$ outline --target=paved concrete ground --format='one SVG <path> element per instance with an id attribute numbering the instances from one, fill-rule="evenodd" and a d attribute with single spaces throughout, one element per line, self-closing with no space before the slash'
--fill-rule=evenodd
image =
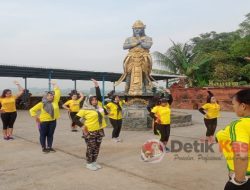
<path id="1" fill-rule="evenodd" d="M 54 146 L 58 152 L 55 153 L 43 154 L 38 141 L 39 134 L 34 122 L 29 116 L 27 111 L 19 111 L 17 120 L 15 126 L 15 140 L 11 141 L 4 141 L 1 135 L 0 144 L 0 190 L 38 190 L 42 189 L 57 190 L 78 190 L 82 189 L 95 190 L 99 189 L 108 190 L 116 189 L 123 190 L 184 190 L 189 189 L 218 190 L 223 189 L 225 183 L 227 179 L 227 172 L 225 160 L 221 158 L 217 145 L 213 146 L 215 153 L 186 153 L 183 151 L 176 153 L 167 153 L 163 160 L 159 163 L 153 164 L 142 162 L 140 158 L 140 148 L 145 141 L 149 139 L 155 138 L 151 131 L 122 131 L 121 136 L 125 142 L 121 143 L 115 143 L 110 140 L 111 128 L 105 129 L 106 135 L 103 141 L 98 161 L 102 164 L 103 169 L 96 171 L 90 171 L 85 168 L 85 153 L 86 147 L 80 132 L 76 133 L 72 133 L 69 129 L 69 120 L 66 112 L 62 110 L 55 133 Z M 178 140 L 184 143 L 192 143 L 205 134 L 205 128 L 203 124 L 202 116 L 195 110 L 181 110 L 193 114 L 193 125 L 189 127 L 177 128 L 172 128 L 170 140 Z M 232 120 L 236 118 L 234 113 L 224 112 L 219 120 L 219 129 L 223 127 Z M 205 161 L 205 158 L 214 159 Z"/>

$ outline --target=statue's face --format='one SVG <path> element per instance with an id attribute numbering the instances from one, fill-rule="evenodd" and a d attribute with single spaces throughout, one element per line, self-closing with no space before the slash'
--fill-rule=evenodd
<path id="1" fill-rule="evenodd" d="M 135 36 L 142 36 L 144 32 L 144 28 L 135 28 L 133 29 Z"/>

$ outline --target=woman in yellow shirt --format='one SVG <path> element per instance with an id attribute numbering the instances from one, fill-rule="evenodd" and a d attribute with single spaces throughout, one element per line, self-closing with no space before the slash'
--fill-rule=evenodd
<path id="1" fill-rule="evenodd" d="M 246 90 L 242 90 L 236 93 L 233 98 L 232 102 L 234 111 L 240 119 L 234 121 L 216 134 L 216 138 L 220 146 L 220 150 L 224 155 L 226 159 L 227 163 L 227 167 L 229 170 L 229 180 L 225 186 L 225 190 L 250 190 L 250 89 Z"/>
<path id="2" fill-rule="evenodd" d="M 1 117 L 3 125 L 3 134 L 4 140 L 12 140 L 14 139 L 12 135 L 13 135 L 13 126 L 17 116 L 16 107 L 16 99 L 17 99 L 23 94 L 24 90 L 21 86 L 17 81 L 15 81 L 13 82 L 17 85 L 19 92 L 16 96 L 14 96 L 12 95 L 12 91 L 9 89 L 4 89 L 0 98 L 1 110 L 0 108 Z"/>
<path id="3" fill-rule="evenodd" d="M 204 118 L 204 122 L 207 129 L 206 135 L 206 139 L 205 140 L 210 142 L 214 142 L 214 134 L 216 130 L 217 126 L 217 118 L 219 117 L 220 113 L 220 105 L 218 104 L 216 99 L 213 94 L 209 91 L 208 92 L 207 103 L 202 106 L 199 110 L 205 117 Z"/>
<path id="4" fill-rule="evenodd" d="M 173 97 L 172 97 L 170 89 L 167 88 L 163 91 L 165 92 L 159 93 L 155 93 L 155 94 L 152 99 L 149 100 L 147 107 L 147 109 L 149 112 L 150 114 L 151 110 L 156 106 L 161 104 L 160 99 L 166 97 L 168 99 L 168 103 L 171 107 L 171 105 L 173 101 Z M 156 127 L 157 123 L 155 121 L 153 117 L 152 124 L 153 132 L 155 135 L 159 135 L 159 133 L 157 131 Z"/>
<path id="5" fill-rule="evenodd" d="M 70 94 L 71 98 L 71 100 L 68 100 L 68 101 L 64 103 L 62 107 L 67 110 L 68 110 L 69 114 L 70 117 L 72 122 L 71 124 L 71 128 L 72 132 L 77 132 L 77 126 L 75 125 L 74 118 L 80 109 L 80 103 L 83 99 L 84 97 L 82 93 L 78 93 L 80 94 L 80 98 L 78 100 L 78 95 L 77 91 L 72 91 L 74 92 Z"/>
<path id="6" fill-rule="evenodd" d="M 46 93 L 41 102 L 40 102 L 30 109 L 30 114 L 35 120 L 39 127 L 40 137 L 40 141 L 42 148 L 43 153 L 54 152 L 56 151 L 52 148 L 54 133 L 56 126 L 56 120 L 60 117 L 59 106 L 58 104 L 60 99 L 61 93 L 61 92 L 58 86 L 54 82 L 50 84 L 52 84 L 54 88 L 54 91 L 50 91 Z M 40 115 L 38 117 L 37 112 L 40 111 Z M 47 141 L 47 147 L 46 144 L 46 139 Z"/>
<path id="7" fill-rule="evenodd" d="M 113 141 L 116 142 L 120 142 L 122 141 L 119 137 L 122 125 L 122 110 L 124 103 L 125 105 L 126 100 L 120 100 L 120 97 L 117 95 L 112 94 L 110 98 L 111 98 L 111 102 L 107 103 L 107 104 L 105 107 L 109 113 L 108 115 L 109 117 L 110 122 L 113 127 L 112 136 Z"/>
<path id="8" fill-rule="evenodd" d="M 160 99 L 160 105 L 155 106 L 151 111 L 150 115 L 154 118 L 156 125 L 156 130 L 160 136 L 160 141 L 165 145 L 166 153 L 170 151 L 170 149 L 166 147 L 167 144 L 169 139 L 170 134 L 171 112 L 169 101 L 170 100 L 169 97 L 165 97 Z"/>
<path id="9" fill-rule="evenodd" d="M 105 123 L 104 115 L 108 113 L 106 111 L 103 107 L 101 101 L 101 95 L 99 86 L 97 82 L 93 79 L 91 80 L 95 83 L 96 92 L 96 96 L 85 97 L 85 100 L 82 108 L 77 114 L 74 120 L 75 122 L 78 126 L 83 128 L 84 138 L 87 146 L 86 157 L 87 162 L 86 167 L 88 169 L 94 171 L 101 168 L 101 167 L 96 161 L 98 157 L 102 139 L 105 135 L 104 134 L 104 130 L 103 130 L 106 126 L 106 121 Z M 84 123 L 81 122 L 82 119 L 84 119 Z"/>

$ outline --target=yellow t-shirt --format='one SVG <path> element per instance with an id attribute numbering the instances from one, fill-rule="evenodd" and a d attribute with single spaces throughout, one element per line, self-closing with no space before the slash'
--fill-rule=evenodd
<path id="1" fill-rule="evenodd" d="M 106 123 L 104 117 L 104 110 L 101 106 L 99 109 L 99 111 L 102 115 L 103 116 L 102 121 L 102 125 L 100 126 L 98 119 L 98 115 L 97 111 L 93 110 L 82 109 L 77 113 L 77 117 L 78 116 L 82 118 L 85 119 L 84 126 L 91 132 L 96 131 L 102 129 L 106 127 Z"/>
<path id="2" fill-rule="evenodd" d="M 216 137 L 218 141 L 220 146 L 220 150 L 223 154 L 227 162 L 228 169 L 231 171 L 234 171 L 234 152 L 233 152 L 231 143 L 234 142 L 241 142 L 250 145 L 250 117 L 245 117 L 238 120 L 231 123 L 231 124 L 227 126 L 223 129 L 217 132 Z M 248 159 L 248 163 L 247 174 L 245 175 L 250 175 L 250 159 Z M 248 148 L 248 158 L 250 158 L 250 151 Z"/>
<path id="3" fill-rule="evenodd" d="M 40 113 L 39 118 L 41 122 L 50 121 L 52 121 L 59 118 L 60 117 L 59 106 L 58 104 L 60 99 L 61 93 L 60 89 L 59 88 L 55 88 L 54 91 L 55 92 L 54 99 L 52 103 L 52 105 L 54 109 L 54 116 L 52 119 L 51 115 L 44 110 L 43 107 L 44 106 L 42 102 L 41 102 L 37 104 L 29 110 L 30 114 L 32 117 L 37 115 L 37 112 L 40 111 Z"/>
<path id="4" fill-rule="evenodd" d="M 218 118 L 220 115 L 219 110 L 220 112 L 220 105 L 216 103 L 207 103 L 201 107 L 204 109 L 205 109 L 208 116 L 209 117 L 204 117 L 207 119 L 211 119 Z"/>
<path id="5" fill-rule="evenodd" d="M 170 105 L 168 105 L 164 107 L 160 105 L 159 106 L 155 106 L 151 111 L 153 114 L 154 112 L 156 116 L 161 120 L 161 124 L 167 125 L 165 124 L 170 124 L 171 118 L 170 120 L 171 110 L 169 106 Z"/>
<path id="6" fill-rule="evenodd" d="M 109 118 L 116 120 L 118 120 L 122 119 L 122 111 L 121 109 L 118 113 L 118 107 L 115 103 L 111 102 L 110 102 L 104 107 L 109 110 Z M 125 103 L 124 99 L 123 101 L 120 101 L 119 104 L 122 109 L 124 103 Z"/>
<path id="7" fill-rule="evenodd" d="M 1 109 L 2 110 L 4 110 L 6 112 L 15 112 L 16 110 L 16 96 L 12 96 L 10 97 L 0 98 L 0 102 L 2 106 Z"/>
<path id="8" fill-rule="evenodd" d="M 79 99 L 77 100 L 69 100 L 65 103 L 64 104 L 65 106 L 69 106 L 70 110 L 70 112 L 78 112 L 80 109 L 80 100 Z"/>

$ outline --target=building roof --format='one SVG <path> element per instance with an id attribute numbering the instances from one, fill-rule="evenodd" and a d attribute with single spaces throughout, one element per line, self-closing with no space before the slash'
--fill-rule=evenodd
<path id="1" fill-rule="evenodd" d="M 58 79 L 79 80 L 89 80 L 93 78 L 98 81 L 102 81 L 103 79 L 106 81 L 114 82 L 118 80 L 121 77 L 122 73 L 104 72 L 85 71 L 77 70 L 73 70 L 63 69 L 35 67 L 24 66 L 6 65 L 0 65 L 0 77 L 12 77 L 33 78 L 49 78 L 50 73 L 52 79 Z M 164 75 L 154 74 L 156 75 L 152 75 L 155 80 L 164 80 L 174 78 L 180 78 L 185 76 L 175 75 Z"/>

